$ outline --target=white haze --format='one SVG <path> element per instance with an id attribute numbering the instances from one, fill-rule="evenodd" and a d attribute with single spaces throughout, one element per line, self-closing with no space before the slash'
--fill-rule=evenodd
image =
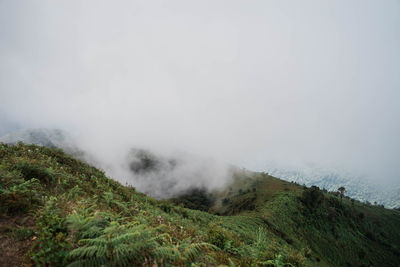
<path id="1" fill-rule="evenodd" d="M 383 183 L 399 183 L 400 149 L 400 1 L 192 1 L 1 1 L 0 5 L 0 133 L 6 133 L 7 129 L 36 127 L 64 129 L 77 136 L 80 146 L 110 165 L 111 174 L 121 181 L 128 179 L 124 162 L 128 150 L 133 147 L 143 148 L 169 155 L 184 152 L 251 169 L 262 170 L 270 161 L 289 165 L 314 164 L 347 169 Z M 225 172 L 212 164 L 196 163 L 189 173 L 208 169 L 205 175 L 191 179 L 185 174 L 181 185 L 197 183 L 215 186 L 223 184 Z"/>

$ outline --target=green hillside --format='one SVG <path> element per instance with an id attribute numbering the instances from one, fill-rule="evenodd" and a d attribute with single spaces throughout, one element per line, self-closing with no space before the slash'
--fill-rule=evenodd
<path id="1" fill-rule="evenodd" d="M 224 191 L 208 193 L 199 189 L 170 201 L 158 201 L 110 179 L 101 171 L 65 154 L 60 150 L 21 144 L 10 146 L 0 143 L 0 250 L 0 266 L 180 266 L 400 266 L 400 212 L 364 204 L 321 191 L 317 188 L 304 188 L 261 173 L 238 172 Z"/>

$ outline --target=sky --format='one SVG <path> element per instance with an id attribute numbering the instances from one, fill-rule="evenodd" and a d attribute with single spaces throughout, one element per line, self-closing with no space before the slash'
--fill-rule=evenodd
<path id="1" fill-rule="evenodd" d="M 83 146 L 105 160 L 115 159 L 130 147 L 138 147 L 167 152 L 183 151 L 254 170 L 263 170 L 267 162 L 291 165 L 312 164 L 349 169 L 381 182 L 400 184 L 400 2 L 388 0 L 304 1 L 237 1 L 231 0 L 169 1 L 22 1 L 0 0 L 0 135 L 19 128 L 57 128 L 66 130 L 77 136 Z"/>

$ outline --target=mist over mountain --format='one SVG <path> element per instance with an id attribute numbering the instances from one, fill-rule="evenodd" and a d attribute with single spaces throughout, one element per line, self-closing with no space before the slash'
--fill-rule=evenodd
<path id="1" fill-rule="evenodd" d="M 292 166 L 274 166 L 270 164 L 264 169 L 271 175 L 289 181 L 308 186 L 312 186 L 314 185 L 332 192 L 336 192 L 340 186 L 346 187 L 346 195 L 360 201 L 381 204 L 389 208 L 393 208 L 400 207 L 400 186 L 397 182 L 389 186 L 385 183 L 381 184 L 377 180 L 355 174 L 349 171 L 312 165 Z"/>
<path id="2" fill-rule="evenodd" d="M 22 267 L 22 253 L 32 265 L 57 266 L 75 265 L 146 266 L 398 266 L 400 257 L 400 104 L 400 4 L 399 0 L 275 1 L 211 0 L 192 1 L 182 0 L 113 0 L 58 1 L 50 0 L 0 0 L 0 252 L 0 266 L 9 266 L 13 256 Z"/>
<path id="3" fill-rule="evenodd" d="M 0 137 L 0 142 L 11 144 L 15 144 L 21 142 L 28 144 L 34 144 L 47 147 L 53 147 L 60 148 L 64 150 L 68 153 L 73 154 L 79 151 L 75 140 L 65 131 L 58 129 L 53 129 L 39 128 L 37 129 L 26 129 L 12 132 Z"/>
<path id="4" fill-rule="evenodd" d="M 400 132 L 399 104 L 400 58 L 399 4 L 395 1 L 346 1 L 324 2 L 315 1 L 285 2 L 202 1 L 194 3 L 180 0 L 153 3 L 121 0 L 111 3 L 100 1 L 68 1 L 62 4 L 51 1 L 0 1 L 0 95 L 1 133 L 6 128 L 51 128 L 64 129 L 78 137 L 80 146 L 108 162 L 124 160 L 130 148 L 142 148 L 168 155 L 177 150 L 215 159 L 249 169 L 263 169 L 265 161 L 275 160 L 281 163 L 314 162 L 323 166 L 335 166 L 358 173 L 363 172 L 375 179 L 390 186 L 399 182 Z"/>
<path id="5" fill-rule="evenodd" d="M 14 132 L 20 129 L 20 125 L 14 121 L 10 119 L 7 115 L 0 110 L 0 126 L 1 124 L 0 131 L 0 136 L 2 136 L 12 132 Z"/>
<path id="6" fill-rule="evenodd" d="M 194 156 L 188 153 L 179 152 L 168 154 L 154 152 L 148 149 L 130 148 L 116 160 L 108 162 L 107 159 L 101 158 L 93 151 L 83 150 L 72 136 L 65 131 L 58 129 L 26 129 L 10 133 L 0 137 L 0 142 L 11 144 L 21 142 L 49 147 L 57 147 L 75 156 L 99 167 L 106 171 L 110 176 L 124 184 L 132 185 L 139 190 L 157 198 L 169 198 L 181 195 L 193 189 L 204 189 L 210 191 L 223 188 L 232 178 L 233 173 L 238 171 L 239 167 L 235 167 L 212 160 Z M 364 202 L 382 204 L 389 208 L 395 208 L 400 206 L 400 186 L 385 186 L 364 177 L 355 175 L 348 171 L 330 168 L 324 168 L 314 164 L 293 166 L 270 163 L 262 170 L 276 177 L 308 186 L 317 186 L 334 192 L 343 185 L 346 189 L 346 195 Z"/>
<path id="7" fill-rule="evenodd" d="M 213 190 L 220 189 L 230 181 L 234 168 L 211 159 L 202 158 L 194 156 L 188 153 L 178 153 L 168 156 L 164 156 L 155 154 L 150 151 L 142 149 L 131 149 L 127 156 L 127 160 L 124 167 L 129 169 L 128 182 L 130 178 L 133 185 L 140 190 L 149 194 L 157 198 L 167 198 L 183 194 L 187 191 L 196 188 L 203 188 L 207 190 Z"/>
<path id="8" fill-rule="evenodd" d="M 0 137 L 0 142 L 13 145 L 22 142 L 28 144 L 35 144 L 40 146 L 61 148 L 66 152 L 93 165 L 103 169 L 112 177 L 116 180 L 124 184 L 132 185 L 139 190 L 157 198 L 168 198 L 182 194 L 193 188 L 203 188 L 207 190 L 214 190 L 220 188 L 230 180 L 234 168 L 225 164 L 214 160 L 196 156 L 185 152 L 176 152 L 168 154 L 156 153 L 146 149 L 130 148 L 126 148 L 126 153 L 121 153 L 118 157 L 111 160 L 100 155 L 96 154 L 96 150 L 91 150 L 80 146 L 79 142 L 70 134 L 64 130 L 39 128 L 41 129 L 25 129 L 10 133 Z"/>

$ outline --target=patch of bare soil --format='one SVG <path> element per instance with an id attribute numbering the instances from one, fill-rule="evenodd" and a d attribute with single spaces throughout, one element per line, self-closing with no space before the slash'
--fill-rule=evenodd
<path id="1" fill-rule="evenodd" d="M 28 251 L 32 245 L 32 237 L 24 238 L 17 238 L 12 234 L 15 229 L 25 228 L 29 228 L 33 229 L 35 224 L 31 217 L 16 215 L 15 216 L 5 217 L 0 217 L 0 267 L 31 266 L 30 264 L 25 262 L 25 255 Z"/>

